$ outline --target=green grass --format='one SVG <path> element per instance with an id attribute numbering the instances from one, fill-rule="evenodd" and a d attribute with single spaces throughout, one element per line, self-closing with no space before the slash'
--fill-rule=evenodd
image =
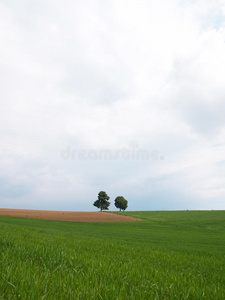
<path id="1" fill-rule="evenodd" d="M 123 214 L 144 218 L 145 221 L 136 222 L 106 223 L 80 223 L 53 221 L 0 216 L 0 268 L 1 272 L 0 287 L 0 299 L 163 299 L 225 299 L 225 211 L 184 211 L 170 212 L 124 212 Z"/>

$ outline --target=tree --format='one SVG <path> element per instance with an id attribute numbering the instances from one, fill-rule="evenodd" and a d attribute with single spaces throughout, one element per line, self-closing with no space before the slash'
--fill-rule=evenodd
<path id="1" fill-rule="evenodd" d="M 121 208 L 124 212 L 128 206 L 128 201 L 122 196 L 118 196 L 117 198 L 116 196 L 115 203 L 116 208 L 119 208 L 121 212 Z"/>
<path id="2" fill-rule="evenodd" d="M 106 193 L 105 191 L 100 191 L 98 194 L 98 200 L 95 201 L 93 205 L 97 207 L 98 209 L 99 207 L 101 211 L 104 210 L 108 210 L 108 208 L 110 204 L 110 202 L 106 200 L 109 200 L 110 198 Z"/>

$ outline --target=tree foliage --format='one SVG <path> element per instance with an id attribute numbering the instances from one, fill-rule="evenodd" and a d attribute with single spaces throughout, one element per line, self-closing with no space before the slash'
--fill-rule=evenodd
<path id="1" fill-rule="evenodd" d="M 108 210 L 109 205 L 110 207 L 110 202 L 108 201 L 110 198 L 106 193 L 105 191 L 100 191 L 98 194 L 98 200 L 95 201 L 93 205 L 97 207 L 98 209 L 99 207 L 101 211 L 104 210 Z"/>
<path id="2" fill-rule="evenodd" d="M 121 212 L 122 209 L 123 211 L 126 210 L 127 206 L 128 208 L 128 201 L 122 196 L 118 196 L 117 198 L 116 196 L 115 203 L 116 208 L 119 208 Z"/>

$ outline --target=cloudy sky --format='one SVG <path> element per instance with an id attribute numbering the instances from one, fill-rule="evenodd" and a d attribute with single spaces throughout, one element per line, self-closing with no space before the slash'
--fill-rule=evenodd
<path id="1" fill-rule="evenodd" d="M 50 0 L 0 0 L 0 165 L 0 207 L 38 209 L 96 211 L 93 205 L 99 191 L 104 190 L 110 197 L 112 211 L 115 197 L 121 195 L 128 200 L 129 210 L 221 209 L 225 209 L 225 6 L 224 0 L 85 0 L 68 1 Z"/>

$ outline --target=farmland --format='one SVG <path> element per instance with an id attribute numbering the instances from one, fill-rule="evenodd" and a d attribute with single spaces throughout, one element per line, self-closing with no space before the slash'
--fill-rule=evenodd
<path id="1" fill-rule="evenodd" d="M 22 217 L 39 219 L 54 220 L 64 221 L 81 222 L 109 222 L 132 221 L 138 221 L 139 219 L 137 218 L 122 214 L 107 213 L 95 212 L 88 212 L 60 211 L 38 210 L 33 210 L 13 209 L 0 209 L 0 215 Z"/>
<path id="2" fill-rule="evenodd" d="M 225 211 L 184 211 L 164 212 L 126 212 L 122 214 L 144 219 L 143 221 L 133 222 L 70 222 L 34 219 L 6 216 L 0 216 L 0 268 L 1 272 L 0 289 L 0 299 L 214 299 L 225 299 Z"/>

